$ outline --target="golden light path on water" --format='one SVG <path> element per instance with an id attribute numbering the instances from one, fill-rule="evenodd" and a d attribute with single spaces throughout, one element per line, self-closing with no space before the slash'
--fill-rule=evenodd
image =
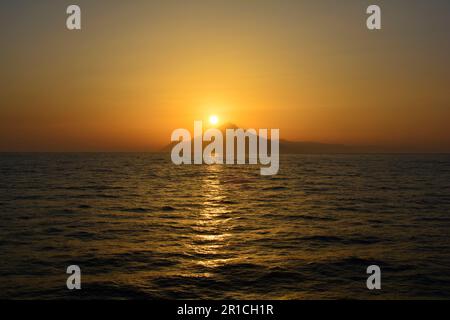
<path id="1" fill-rule="evenodd" d="M 232 220 L 229 216 L 231 211 L 224 202 L 225 198 L 219 177 L 224 169 L 222 165 L 213 165 L 204 167 L 208 173 L 202 180 L 202 188 L 204 197 L 203 206 L 193 228 L 196 232 L 193 236 L 191 248 L 194 252 L 203 258 L 195 263 L 208 268 L 213 268 L 224 265 L 235 259 L 228 257 L 229 251 L 227 250 L 228 242 L 233 236 L 232 229 L 233 229 Z"/>

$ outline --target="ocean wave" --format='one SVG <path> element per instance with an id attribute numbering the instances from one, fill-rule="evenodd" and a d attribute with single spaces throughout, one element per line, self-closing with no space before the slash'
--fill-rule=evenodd
<path id="1" fill-rule="evenodd" d="M 162 206 L 161 209 L 163 211 L 175 211 L 176 209 L 175 207 L 169 206 Z"/>

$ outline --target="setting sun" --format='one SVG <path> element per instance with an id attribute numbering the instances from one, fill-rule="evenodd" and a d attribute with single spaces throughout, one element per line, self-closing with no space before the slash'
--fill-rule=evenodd
<path id="1" fill-rule="evenodd" d="M 219 121 L 218 117 L 214 115 L 213 115 L 209 118 L 209 122 L 213 125 L 216 125 Z"/>

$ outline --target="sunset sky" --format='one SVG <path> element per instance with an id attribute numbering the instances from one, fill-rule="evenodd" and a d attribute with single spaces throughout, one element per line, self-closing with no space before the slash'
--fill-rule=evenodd
<path id="1" fill-rule="evenodd" d="M 19 0 L 0 3 L 0 151 L 154 151 L 169 143 L 171 132 L 178 127 L 192 129 L 194 120 L 207 120 L 213 113 L 223 122 L 232 122 L 244 128 L 279 128 L 283 139 L 359 145 L 382 145 L 412 151 L 450 152 L 450 0 L 344 1 L 258 0 L 50 1 L 27 1 Z M 372 3 L 382 7 L 382 31 L 367 31 L 365 10 Z M 82 31 L 66 30 L 66 6 L 77 3 L 82 9 Z"/>

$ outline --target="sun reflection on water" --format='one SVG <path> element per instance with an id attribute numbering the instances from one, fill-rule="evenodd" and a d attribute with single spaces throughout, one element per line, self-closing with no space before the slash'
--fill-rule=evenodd
<path id="1" fill-rule="evenodd" d="M 234 259 L 227 248 L 229 240 L 233 237 L 232 228 L 233 219 L 228 215 L 232 212 L 226 203 L 225 205 L 226 196 L 224 196 L 223 187 L 220 179 L 224 169 L 223 166 L 217 165 L 204 166 L 207 173 L 202 180 L 202 190 L 204 199 L 202 203 L 202 208 L 193 227 L 195 231 L 193 235 L 191 248 L 199 258 L 195 263 L 208 268 L 213 268 L 227 264 Z"/>

